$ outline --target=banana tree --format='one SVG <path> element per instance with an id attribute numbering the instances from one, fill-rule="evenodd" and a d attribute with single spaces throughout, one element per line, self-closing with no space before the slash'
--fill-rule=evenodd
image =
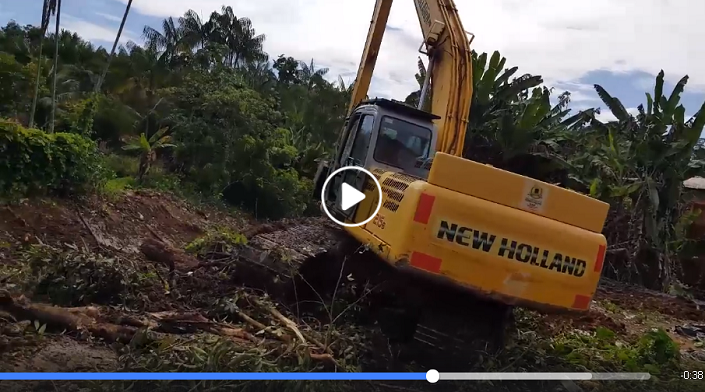
<path id="1" fill-rule="evenodd" d="M 506 58 L 501 56 L 496 50 L 489 59 L 487 53 L 478 54 L 473 51 L 473 95 L 469 120 L 468 131 L 476 130 L 489 122 L 498 118 L 503 112 L 506 105 L 527 98 L 527 93 L 544 82 L 541 76 L 525 74 L 517 78 L 512 79 L 519 67 L 504 69 Z"/>
<path id="2" fill-rule="evenodd" d="M 546 131 L 553 129 L 553 124 L 559 122 L 568 113 L 562 101 L 553 109 L 550 104 L 550 91 L 538 87 L 543 81 L 541 77 L 528 74 L 513 78 L 517 71 L 517 67 L 505 69 L 506 58 L 502 57 L 496 50 L 489 58 L 487 53 L 478 54 L 473 51 L 473 94 L 466 137 L 464 157 L 511 170 L 518 170 L 529 167 L 526 161 L 533 152 L 541 150 L 546 153 L 547 149 L 539 149 L 538 144 Z"/>
<path id="3" fill-rule="evenodd" d="M 160 129 L 150 137 L 148 138 L 145 133 L 141 133 L 139 137 L 130 141 L 124 146 L 122 148 L 127 151 L 138 151 L 140 158 L 138 176 L 137 180 L 141 182 L 150 169 L 152 164 L 156 159 L 158 151 L 168 148 L 176 147 L 176 145 L 169 143 L 171 140 L 171 136 L 167 133 L 171 130 L 168 126 Z"/>
<path id="4" fill-rule="evenodd" d="M 326 149 L 322 143 L 314 141 L 312 134 L 308 132 L 304 126 L 295 130 L 291 129 L 287 130 L 287 143 L 295 147 L 298 153 L 294 163 L 294 168 L 303 176 L 309 178 L 313 178 L 317 169 L 318 163 L 321 159 L 325 159 L 327 155 Z"/>
<path id="5" fill-rule="evenodd" d="M 580 124 L 582 113 L 568 117 L 570 110 L 567 106 L 570 101 L 568 93 L 561 94 L 556 105 L 552 106 L 550 102 L 550 90 L 539 87 L 543 82 L 542 77 L 527 74 L 514 78 L 519 68 L 515 67 L 505 69 L 506 59 L 496 51 L 490 56 L 486 53 L 478 54 L 473 52 L 473 78 L 474 88 L 466 138 L 465 157 L 473 160 L 491 164 L 498 167 L 547 181 L 562 182 L 567 175 L 563 169 L 568 166 L 560 157 L 559 152 L 570 128 Z"/>
<path id="6" fill-rule="evenodd" d="M 672 277 L 673 258 L 681 242 L 676 228 L 682 216 L 680 209 L 684 180 L 705 172 L 705 162 L 693 156 L 705 123 L 705 103 L 692 118 L 685 120 L 685 108 L 679 101 L 689 77 L 682 77 L 668 97 L 663 93 L 664 75 L 663 70 L 657 76 L 653 95 L 646 92 L 646 107 L 639 105 L 637 116 L 631 115 L 620 101 L 599 85 L 595 85 L 595 90 L 617 120 L 608 123 L 592 120 L 591 140 L 586 140 L 584 153 L 572 159 L 574 169 L 591 183 L 590 190 L 593 195 L 615 204 L 621 204 L 626 198 L 637 215 L 640 235 L 634 252 L 642 266 L 644 283 L 655 288 L 669 287 Z"/>
<path id="7" fill-rule="evenodd" d="M 417 62 L 418 73 L 415 74 L 415 78 L 419 86 L 419 90 L 414 91 L 406 97 L 405 102 L 406 103 L 415 107 L 417 107 L 419 102 L 420 97 L 422 88 L 425 80 L 427 71 L 425 65 L 419 56 Z M 431 91 L 429 88 L 429 92 L 426 96 L 423 104 L 421 107 L 422 110 L 431 111 Z"/>

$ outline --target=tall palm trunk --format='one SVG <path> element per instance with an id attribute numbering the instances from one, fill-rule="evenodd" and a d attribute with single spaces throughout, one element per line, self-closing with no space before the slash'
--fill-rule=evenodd
<path id="1" fill-rule="evenodd" d="M 51 13 L 55 11 L 56 2 L 49 0 L 44 0 L 43 5 L 41 24 L 40 27 L 41 33 L 37 66 L 37 73 L 34 92 L 29 121 L 29 128 L 34 127 L 34 118 L 36 110 L 36 105 L 38 98 L 39 86 L 41 75 L 41 70 L 43 50 L 43 45 L 51 14 Z"/>
<path id="2" fill-rule="evenodd" d="M 56 99 L 56 86 L 57 82 L 58 60 L 58 54 L 60 34 L 60 22 L 61 4 L 61 0 L 57 0 L 57 4 L 55 34 L 54 68 L 53 71 L 52 104 L 51 116 L 50 129 L 50 133 L 54 133 L 55 121 L 55 117 L 57 104 Z"/>
<path id="3" fill-rule="evenodd" d="M 29 123 L 29 128 L 33 128 L 34 124 L 34 120 L 36 109 L 37 99 L 38 101 L 39 86 L 41 75 L 41 66 L 43 47 L 44 33 L 44 29 L 42 34 L 40 42 L 38 59 L 37 64 L 37 70 L 35 86 L 33 98 L 30 112 Z"/>
<path id="4" fill-rule="evenodd" d="M 95 86 L 94 92 L 97 93 L 99 92 L 102 84 L 107 74 L 111 61 L 113 57 L 124 27 L 133 0 L 129 0 L 124 13 L 118 32 L 105 66 L 101 75 L 101 76 Z"/>

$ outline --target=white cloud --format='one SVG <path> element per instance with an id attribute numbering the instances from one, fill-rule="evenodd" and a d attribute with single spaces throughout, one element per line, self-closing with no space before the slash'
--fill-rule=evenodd
<path id="1" fill-rule="evenodd" d="M 77 33 L 83 39 L 91 41 L 97 40 L 106 41 L 112 43 L 115 39 L 117 33 L 118 27 L 107 27 L 82 19 L 66 14 L 62 13 L 60 21 L 61 29 Z M 124 44 L 131 40 L 137 41 L 137 36 L 128 30 L 124 29 L 121 35 L 120 44 Z M 55 20 L 52 20 L 48 29 L 49 32 L 53 33 L 55 28 Z"/>
<path id="2" fill-rule="evenodd" d="M 597 115 L 596 114 L 596 119 L 603 122 L 616 121 L 617 121 L 617 119 L 611 112 L 608 108 L 604 107 L 601 108 L 601 113 Z M 638 110 L 635 106 L 630 108 L 626 108 L 627 112 L 634 116 L 638 115 Z M 685 117 L 688 118 L 690 117 Z"/>
<path id="3" fill-rule="evenodd" d="M 508 65 L 518 65 L 521 71 L 542 75 L 549 85 L 564 81 L 576 80 L 590 71 L 601 70 L 616 72 L 641 71 L 656 74 L 662 67 L 665 71 L 667 79 L 675 81 L 685 74 L 691 75 L 690 84 L 705 87 L 705 55 L 698 43 L 705 40 L 705 24 L 701 21 L 705 12 L 705 2 L 696 0 L 575 0 L 568 2 L 557 0 L 497 0 L 491 1 L 455 0 L 465 28 L 477 35 L 472 46 L 479 51 L 499 51 L 508 58 Z M 374 6 L 374 0 L 259 0 L 231 3 L 236 15 L 249 17 L 258 31 L 267 35 L 266 50 L 272 55 L 287 54 L 302 59 L 315 58 L 317 62 L 331 67 L 331 75 L 355 73 Z M 402 97 L 416 87 L 413 77 L 416 70 L 417 49 L 422 39 L 412 1 L 396 1 L 388 24 L 402 30 L 387 32 L 378 60 L 372 93 Z M 134 2 L 132 7 L 138 12 L 159 17 L 178 16 L 189 8 L 207 15 L 214 10 L 220 10 L 223 0 L 151 0 Z"/>
<path id="4" fill-rule="evenodd" d="M 104 18 L 111 21 L 117 22 L 121 22 L 122 20 L 122 16 L 118 16 L 101 12 L 95 12 L 95 14 Z"/>
<path id="5" fill-rule="evenodd" d="M 571 95 L 570 96 L 571 103 L 580 105 L 595 102 L 601 101 L 595 92 L 593 85 L 581 83 L 569 82 L 554 83 L 555 90 L 558 94 L 564 91 L 570 91 Z"/>

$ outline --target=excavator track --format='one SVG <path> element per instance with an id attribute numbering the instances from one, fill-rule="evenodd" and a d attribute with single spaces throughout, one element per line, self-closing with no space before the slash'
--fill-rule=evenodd
<path id="1" fill-rule="evenodd" d="M 328 301 L 334 295 L 339 299 L 358 303 L 361 310 L 357 312 L 355 322 L 380 329 L 386 338 L 391 355 L 403 364 L 412 362 L 422 366 L 438 368 L 448 371 L 468 370 L 477 359 L 504 346 L 505 332 L 511 325 L 511 307 L 476 297 L 470 293 L 448 287 L 411 275 L 402 273 L 387 264 L 354 240 L 345 232 L 325 219 L 313 218 L 270 225 L 249 238 L 248 251 L 253 254 L 247 258 L 273 278 L 264 288 L 277 300 L 285 302 L 291 308 L 309 299 Z M 252 279 L 243 279 L 243 284 L 252 284 Z M 268 257 L 255 255 L 263 251 Z"/>

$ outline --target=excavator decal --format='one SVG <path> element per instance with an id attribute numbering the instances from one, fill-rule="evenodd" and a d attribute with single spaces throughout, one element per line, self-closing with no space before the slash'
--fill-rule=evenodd
<path id="1" fill-rule="evenodd" d="M 587 264 L 585 260 L 579 259 L 555 252 L 551 262 L 548 264 L 551 252 L 545 249 L 543 251 L 537 247 L 504 238 L 503 237 L 498 255 L 504 257 L 524 263 L 528 263 L 532 265 L 551 270 L 559 273 L 571 275 L 577 277 L 582 277 L 585 272 Z M 539 262 L 539 255 L 542 256 Z"/>
<path id="2" fill-rule="evenodd" d="M 490 251 L 495 240 L 496 236 L 485 232 L 482 232 L 461 226 L 455 223 L 450 224 L 446 220 L 441 220 L 439 230 L 436 237 L 441 240 L 444 236 L 449 242 L 455 242 L 460 245 L 468 247 L 472 246 L 473 249 L 482 249 L 485 253 Z M 472 243 L 465 241 L 472 239 Z"/>
<path id="3" fill-rule="evenodd" d="M 517 261 L 553 271 L 578 277 L 582 277 L 586 271 L 587 261 L 545 249 L 543 251 L 538 247 L 506 238 L 502 238 L 495 251 L 498 256 Z M 452 243 L 489 253 L 493 250 L 497 235 L 473 229 L 443 220 L 441 220 L 437 235 L 438 239 L 445 239 Z M 549 257 L 553 252 L 553 258 Z"/>

